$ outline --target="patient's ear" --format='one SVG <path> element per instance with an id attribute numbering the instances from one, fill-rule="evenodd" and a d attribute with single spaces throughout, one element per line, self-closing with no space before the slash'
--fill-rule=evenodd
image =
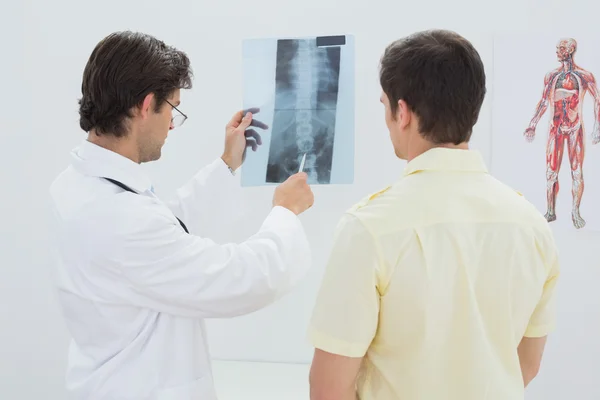
<path id="1" fill-rule="evenodd" d="M 410 124 L 412 116 L 412 112 L 408 105 L 405 101 L 401 99 L 402 100 L 398 100 L 398 106 L 396 112 L 396 120 L 398 123 L 400 128 L 404 129 Z"/>

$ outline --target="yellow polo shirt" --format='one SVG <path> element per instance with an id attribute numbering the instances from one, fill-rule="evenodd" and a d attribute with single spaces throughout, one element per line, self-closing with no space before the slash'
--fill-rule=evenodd
<path id="1" fill-rule="evenodd" d="M 503 400 L 524 399 L 524 389 L 517 349 L 522 337 L 540 337 L 548 334 L 555 324 L 554 291 L 559 269 L 557 250 L 547 222 L 537 210 L 518 193 L 489 175 L 480 154 L 476 151 L 437 148 L 428 151 L 408 163 L 402 178 L 387 189 L 367 198 L 348 211 L 341 220 L 309 328 L 309 337 L 315 347 L 324 351 L 350 357 L 365 357 L 358 380 L 357 392 L 362 400 Z"/>

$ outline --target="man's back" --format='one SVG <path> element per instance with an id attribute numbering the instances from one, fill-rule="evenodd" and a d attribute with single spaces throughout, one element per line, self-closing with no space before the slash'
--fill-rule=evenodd
<path id="1" fill-rule="evenodd" d="M 553 323 L 553 316 L 544 296 L 544 287 L 551 274 L 557 273 L 557 260 L 552 235 L 547 223 L 537 210 L 521 196 L 489 175 L 476 151 L 437 148 L 430 150 L 410 162 L 402 179 L 385 191 L 359 204 L 347 213 L 335 247 L 315 311 L 311 333 L 315 348 L 356 358 L 364 352 L 365 361 L 357 385 L 361 399 L 418 399 L 505 400 L 522 398 L 524 389 L 517 348 L 523 336 L 544 336 Z M 350 327 L 348 316 L 338 312 L 337 318 L 332 311 L 342 301 L 348 302 L 345 307 L 354 313 Z M 361 248 L 349 251 L 343 238 L 351 238 Z M 350 266 L 350 258 L 362 257 L 362 265 Z M 335 291 L 337 287 L 353 290 L 353 296 Z M 335 280 L 352 282 L 337 285 Z"/>
<path id="2" fill-rule="evenodd" d="M 117 186 L 98 177 L 104 175 L 120 179 L 139 190 L 145 186 L 152 187 L 140 166 L 124 158 L 84 141 L 81 147 L 72 153 L 74 163 L 57 177 L 50 190 L 56 221 L 56 236 L 59 261 L 57 281 L 58 297 L 72 339 L 69 349 L 69 360 L 66 378 L 67 389 L 73 398 L 105 399 L 110 398 L 146 400 L 169 395 L 185 398 L 201 393 L 209 398 L 214 397 L 208 357 L 204 349 L 206 337 L 203 320 L 186 315 L 163 297 L 162 311 L 158 294 L 150 295 L 124 272 L 127 266 L 123 247 L 116 238 L 128 236 L 124 232 L 141 231 L 145 227 L 140 217 L 139 228 L 132 229 L 134 218 L 144 214 L 146 223 L 151 220 L 153 211 L 162 212 L 168 218 L 175 219 L 174 215 L 148 190 L 139 194 L 127 193 Z M 153 265 L 148 265 L 147 270 L 156 274 L 155 280 L 166 278 L 165 274 L 156 273 L 158 260 Z M 152 256 L 150 242 L 146 247 L 150 264 Z M 171 279 L 171 285 L 177 285 L 177 279 Z M 154 246 L 166 246 L 155 241 Z M 144 245 L 139 242 L 135 245 L 140 248 Z M 158 288 L 156 282 L 150 289 Z M 140 261 L 132 257 L 131 262 Z"/>
<path id="3" fill-rule="evenodd" d="M 57 295 L 72 339 L 65 384 L 73 399 L 128 399 L 135 400 L 216 398 L 203 319 L 239 316 L 255 311 L 273 302 L 301 278 L 310 262 L 310 247 L 301 234 L 302 226 L 294 213 L 282 207 L 275 207 L 256 234 L 240 244 L 219 244 L 196 234 L 203 223 L 211 222 L 206 213 L 235 216 L 239 186 L 221 158 L 204 167 L 178 191 L 172 202 L 163 202 L 153 192 L 151 183 L 139 164 L 116 153 L 85 140 L 72 154 L 72 164 L 56 178 L 50 189 L 55 222 L 58 257 Z"/>

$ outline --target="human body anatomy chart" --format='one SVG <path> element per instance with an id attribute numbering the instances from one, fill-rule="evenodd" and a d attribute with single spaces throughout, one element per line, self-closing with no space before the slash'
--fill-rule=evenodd
<path id="1" fill-rule="evenodd" d="M 590 213 L 595 227 L 600 229 L 600 209 L 595 205 L 600 199 L 600 163 L 598 151 L 587 151 L 589 147 L 600 143 L 600 97 L 594 72 L 600 75 L 600 57 L 594 50 L 599 44 L 587 41 L 583 46 L 576 38 L 569 37 L 547 38 L 532 37 L 511 40 L 504 38 L 495 41 L 494 54 L 493 169 L 499 178 L 514 182 L 514 187 L 525 192 L 527 197 L 543 211 L 548 222 L 566 219 L 576 229 L 585 228 L 588 219 L 583 212 L 583 207 Z M 524 44 L 522 52 L 529 52 L 527 63 L 516 62 L 514 53 L 519 44 Z M 561 202 L 563 206 L 559 212 Z"/>
<path id="2" fill-rule="evenodd" d="M 263 144 L 254 152 L 248 151 L 245 163 L 242 169 L 242 185 L 251 186 L 281 183 L 299 170 L 301 159 L 305 160 L 303 171 L 307 173 L 309 184 L 351 183 L 353 179 L 354 131 L 354 60 L 352 37 L 346 36 L 250 40 L 244 42 L 244 106 L 248 108 L 259 107 L 261 112 L 257 118 L 269 125 L 269 129 L 261 135 Z"/>

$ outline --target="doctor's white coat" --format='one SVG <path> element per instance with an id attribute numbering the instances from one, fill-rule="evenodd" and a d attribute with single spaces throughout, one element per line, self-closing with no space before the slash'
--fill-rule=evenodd
<path id="1" fill-rule="evenodd" d="M 69 352 L 66 385 L 72 399 L 99 400 L 216 400 L 203 319 L 238 316 L 263 308 L 290 290 L 305 274 L 311 263 L 310 249 L 302 227 L 296 215 L 281 207 L 274 207 L 257 233 L 241 244 L 220 244 L 193 234 L 216 208 L 235 211 L 239 193 L 238 183 L 220 158 L 204 168 L 177 192 L 177 198 L 171 203 L 164 203 L 152 192 L 152 185 L 139 164 L 85 140 L 72 154 L 72 163 L 53 183 L 50 189 L 56 224 L 56 238 L 60 259 L 58 273 L 58 296 L 72 340 Z M 138 193 L 131 193 L 102 178 L 115 179 Z M 190 228 L 191 234 L 185 233 L 176 216 Z"/>

